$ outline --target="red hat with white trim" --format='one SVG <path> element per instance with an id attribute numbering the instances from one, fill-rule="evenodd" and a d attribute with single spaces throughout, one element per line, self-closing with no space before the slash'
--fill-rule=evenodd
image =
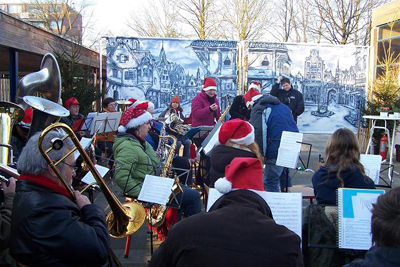
<path id="1" fill-rule="evenodd" d="M 262 165 L 260 160 L 256 158 L 242 158 L 238 157 L 233 159 L 229 165 L 225 169 L 225 177 L 220 178 L 216 181 L 214 186 L 220 193 L 225 194 L 235 189 L 247 189 L 260 191 L 264 191 L 263 178 Z"/>
<path id="2" fill-rule="evenodd" d="M 234 119 L 229 121 L 222 124 L 219 130 L 217 143 L 224 145 L 229 141 L 238 144 L 245 145 L 249 145 L 254 143 L 255 138 L 254 131 L 254 127 L 249 123 L 243 120 L 239 119 Z"/>
<path id="3" fill-rule="evenodd" d="M 142 125 L 151 120 L 152 120 L 152 115 L 148 112 L 147 111 L 140 108 L 134 107 L 135 108 L 130 108 L 125 111 L 122 115 L 120 122 L 120 126 L 118 128 L 118 132 L 122 133 L 126 132 L 126 130 L 131 128 L 135 128 Z"/>
<path id="4" fill-rule="evenodd" d="M 254 105 L 255 101 L 262 97 L 262 93 L 261 95 L 256 89 L 252 88 L 244 95 L 245 104 L 246 102 L 246 106 L 248 109 L 250 105 Z"/>
<path id="5" fill-rule="evenodd" d="M 259 92 L 261 92 L 261 83 L 257 81 L 253 81 L 250 83 L 249 90 L 253 88 Z"/>
<path id="6" fill-rule="evenodd" d="M 155 107 L 153 103 L 150 101 L 145 101 L 141 102 L 135 105 L 134 107 L 136 107 L 140 109 L 142 109 L 149 112 L 153 112 Z"/>
<path id="7" fill-rule="evenodd" d="M 138 100 L 134 98 L 129 98 L 128 101 L 130 101 L 132 104 L 129 105 L 129 107 L 133 107 L 137 105 L 138 104 Z"/>
<path id="8" fill-rule="evenodd" d="M 205 77 L 203 88 L 204 91 L 213 90 L 217 90 L 217 85 L 214 79 L 209 77 L 207 77 L 206 79 Z"/>

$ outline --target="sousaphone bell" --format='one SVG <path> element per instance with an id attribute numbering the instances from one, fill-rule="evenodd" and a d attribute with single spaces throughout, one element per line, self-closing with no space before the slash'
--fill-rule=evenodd
<path id="1" fill-rule="evenodd" d="M 62 106 L 56 103 L 43 98 L 32 96 L 24 96 L 23 99 L 25 103 L 32 107 L 33 110 L 32 121 L 28 137 L 29 138 L 35 134 L 36 132 L 41 131 L 53 123 L 58 122 L 61 117 L 66 117 L 70 115 L 70 112 Z"/>

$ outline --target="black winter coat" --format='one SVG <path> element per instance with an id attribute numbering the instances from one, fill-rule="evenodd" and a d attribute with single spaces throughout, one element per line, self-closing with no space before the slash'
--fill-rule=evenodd
<path id="1" fill-rule="evenodd" d="M 279 83 L 275 83 L 272 87 L 270 94 L 279 98 L 280 102 L 286 105 L 291 109 L 293 117 L 296 123 L 297 123 L 297 117 L 303 113 L 305 108 L 304 103 L 303 95 L 298 91 L 293 89 L 293 86 L 289 91 L 281 90 L 279 88 Z"/>
<path id="2" fill-rule="evenodd" d="M 211 153 L 210 160 L 211 164 L 210 173 L 210 187 L 214 187 L 214 183 L 220 178 L 225 177 L 225 167 L 230 164 L 232 160 L 236 157 L 245 157 L 256 158 L 256 155 L 250 151 L 223 145 L 219 145 L 213 149 Z"/>
<path id="3" fill-rule="evenodd" d="M 184 266 L 203 267 L 250 266 L 254 267 L 277 266 L 281 267 L 288 266 L 303 266 L 300 245 L 300 237 L 283 226 L 276 224 L 272 217 L 271 211 L 268 205 L 260 196 L 248 190 L 235 190 L 218 199 L 207 213 L 203 212 L 185 219 L 174 225 L 167 238 L 153 255 L 149 266 L 180 267 Z"/>
<path id="4" fill-rule="evenodd" d="M 109 235 L 105 221 L 105 215 L 101 208 L 93 204 L 84 206 L 81 210 L 68 198 L 52 190 L 28 181 L 18 181 L 14 203 L 14 209 L 12 215 L 12 222 L 10 246 L 10 254 L 17 261 L 28 266 L 55 266 L 59 267 L 70 266 L 101 266 L 106 263 L 109 251 Z"/>
<path id="5" fill-rule="evenodd" d="M 396 267 L 400 266 L 400 248 L 396 248 L 384 247 L 372 246 L 368 251 L 365 256 L 364 261 L 359 259 L 352 262 L 343 267 Z"/>
<path id="6" fill-rule="evenodd" d="M 319 204 L 325 204 L 336 205 L 336 190 L 340 187 L 340 182 L 337 176 L 337 171 L 333 171 L 330 166 L 321 166 L 319 170 L 315 172 L 312 178 L 312 182 L 316 199 Z M 371 189 L 375 189 L 374 183 L 369 177 L 362 174 L 359 168 L 354 167 L 352 168 L 348 168 L 341 172 L 340 176 L 344 183 L 343 187 L 352 188 Z"/>
<path id="7" fill-rule="evenodd" d="M 251 110 L 249 110 L 246 106 L 243 95 L 239 95 L 234 98 L 233 102 L 229 111 L 230 116 L 230 120 L 235 119 L 240 119 L 248 121 L 250 118 L 250 114 Z"/>

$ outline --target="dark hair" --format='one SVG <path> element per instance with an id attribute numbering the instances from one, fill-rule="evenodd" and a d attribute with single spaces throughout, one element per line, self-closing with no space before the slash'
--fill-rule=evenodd
<path id="1" fill-rule="evenodd" d="M 177 109 L 179 112 L 183 112 L 183 110 L 180 104 L 179 105 Z M 173 109 L 172 105 L 172 101 L 169 105 L 168 109 Z"/>
<path id="2" fill-rule="evenodd" d="M 352 131 L 346 128 L 342 128 L 335 131 L 329 140 L 327 144 L 325 149 L 326 159 L 326 165 L 331 165 L 330 171 L 337 171 L 337 178 L 339 179 L 341 186 L 345 186 L 341 177 L 341 172 L 348 168 L 354 167 L 358 167 L 363 174 L 365 174 L 363 165 L 360 162 L 360 151 L 357 138 Z"/>
<path id="3" fill-rule="evenodd" d="M 283 85 L 285 83 L 291 84 L 290 79 L 285 77 L 284 76 L 281 80 L 281 84 Z"/>
<path id="4" fill-rule="evenodd" d="M 371 225 L 372 240 L 377 246 L 384 247 L 400 247 L 400 208 L 400 187 L 397 187 L 378 197 L 377 203 L 373 205 Z"/>
<path id="5" fill-rule="evenodd" d="M 112 98 L 110 97 L 109 97 L 108 97 L 104 99 L 102 105 L 103 108 L 107 108 L 107 106 L 111 103 L 116 101 Z"/>

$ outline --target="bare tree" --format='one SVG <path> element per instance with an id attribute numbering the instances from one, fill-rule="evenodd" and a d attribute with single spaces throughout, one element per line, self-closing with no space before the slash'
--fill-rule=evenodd
<path id="1" fill-rule="evenodd" d="M 79 5 L 75 5 L 73 1 L 69 0 L 31 0 L 28 9 L 30 13 L 34 14 L 34 20 L 37 20 L 39 25 L 50 31 L 51 31 L 74 40 L 78 42 L 82 42 L 84 30 L 87 27 L 83 23 L 82 19 L 83 13 L 92 3 L 88 0 L 79 1 Z M 86 16 L 90 18 L 93 14 L 86 14 Z M 90 23 L 90 19 L 86 19 L 87 23 Z"/>
<path id="2" fill-rule="evenodd" d="M 132 12 L 126 23 L 127 26 L 137 34 L 142 37 L 167 37 L 171 38 L 184 37 L 179 24 L 179 17 L 178 12 L 173 0 L 159 0 L 157 1 L 149 1 L 144 3 L 142 7 Z"/>
<path id="3" fill-rule="evenodd" d="M 381 0 L 350 0 L 346 1 L 342 0 L 314 0 L 313 3 L 317 11 L 319 16 L 316 17 L 315 22 L 308 28 L 311 33 L 320 37 L 334 44 L 347 44 L 355 42 L 358 43 L 358 37 L 361 31 L 365 29 L 368 24 L 368 20 L 364 19 L 370 14 L 371 10 L 385 2 Z"/>
<path id="4" fill-rule="evenodd" d="M 270 17 L 267 11 L 269 10 L 268 6 L 269 2 L 265 0 L 220 0 L 221 4 L 224 8 L 221 15 L 221 23 L 218 25 L 221 37 L 226 39 L 245 40 L 258 39 L 265 33 L 270 21 Z"/>
<path id="5" fill-rule="evenodd" d="M 194 31 L 199 39 L 207 39 L 213 36 L 215 29 L 216 23 L 215 25 L 216 6 L 215 4 L 216 0 L 175 0 L 174 2 L 180 12 L 179 13 L 182 22 L 190 26 Z"/>
<path id="6" fill-rule="evenodd" d="M 279 0 L 275 2 L 276 10 L 270 13 L 275 13 L 276 17 L 274 25 L 269 32 L 275 39 L 284 42 L 288 42 L 291 38 L 292 33 L 298 31 L 298 26 L 296 22 L 295 5 L 295 0 Z"/>

